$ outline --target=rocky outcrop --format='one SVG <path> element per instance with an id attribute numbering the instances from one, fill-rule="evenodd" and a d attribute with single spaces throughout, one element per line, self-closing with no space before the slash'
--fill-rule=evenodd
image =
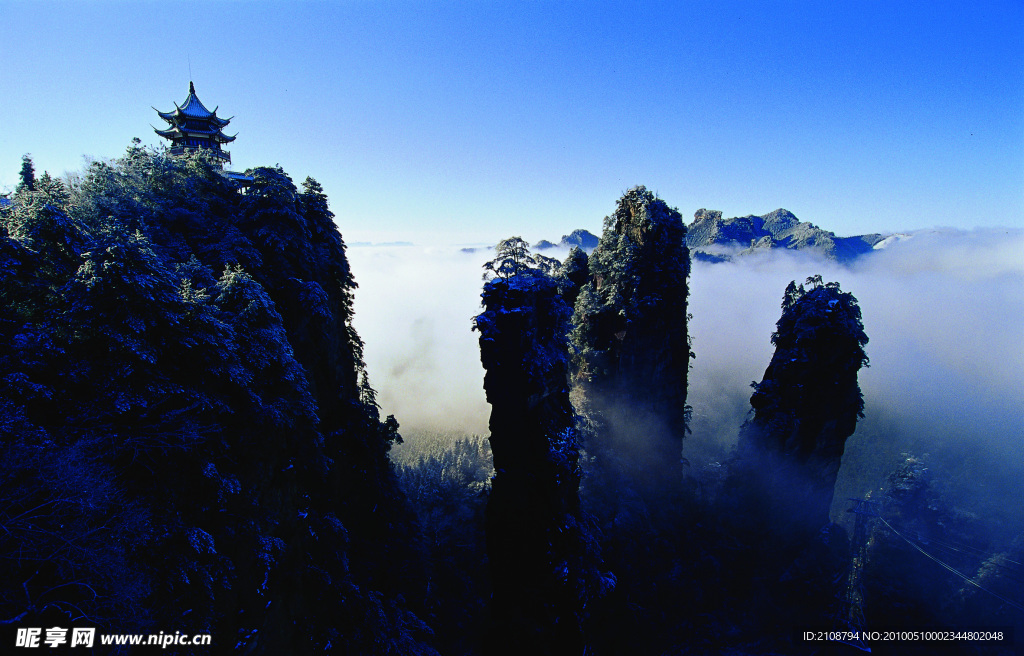
<path id="1" fill-rule="evenodd" d="M 687 330 L 687 310 L 689 255 L 685 242 L 686 230 L 678 211 L 641 186 L 631 189 L 619 200 L 615 212 L 605 219 L 605 228 L 599 244 L 589 258 L 589 282 L 582 287 L 575 305 L 572 336 L 576 352 L 577 381 L 602 404 L 624 406 L 656 415 L 679 437 L 684 432 L 687 377 L 690 355 Z"/>
<path id="2" fill-rule="evenodd" d="M 484 312 L 474 320 L 480 335 L 481 361 L 486 371 L 484 386 L 491 407 L 490 439 L 496 471 L 486 513 L 487 549 L 492 575 L 492 629 L 485 654 L 580 654 L 583 649 L 581 628 L 583 527 L 580 517 L 579 485 L 580 481 L 579 452 L 574 413 L 569 398 L 566 330 L 569 311 L 554 280 L 539 272 L 527 268 L 505 278 L 490 279 L 483 291 Z"/>
<path id="3" fill-rule="evenodd" d="M 869 361 L 863 349 L 868 340 L 862 325 L 860 309 L 852 294 L 841 292 L 838 283 L 821 284 L 820 276 L 809 279 L 810 289 L 790 283 L 783 302 L 783 313 L 771 338 L 777 349 L 760 383 L 755 383 L 751 403 L 755 415 L 740 430 L 741 477 L 752 486 L 754 502 L 765 506 L 771 519 L 769 530 L 783 542 L 804 545 L 828 521 L 834 488 L 847 438 L 854 432 L 858 418 L 862 416 L 863 401 L 858 382 L 858 371 Z"/>

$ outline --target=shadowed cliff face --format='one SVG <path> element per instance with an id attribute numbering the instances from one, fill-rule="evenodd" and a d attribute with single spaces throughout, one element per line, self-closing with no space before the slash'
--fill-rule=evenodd
<path id="1" fill-rule="evenodd" d="M 579 519 L 579 456 L 574 414 L 569 400 L 566 330 L 569 311 L 558 292 L 555 281 L 541 273 L 527 270 L 504 279 L 497 278 L 486 283 L 483 294 L 484 311 L 474 322 L 480 334 L 481 360 L 486 371 L 484 386 L 491 407 L 490 438 L 496 472 L 487 508 L 487 548 L 493 580 L 492 634 L 485 651 L 492 654 L 580 654 L 583 646 L 579 622 L 581 607 L 579 557 L 582 551 L 582 529 Z"/>
<path id="2" fill-rule="evenodd" d="M 862 327 L 860 309 L 853 295 L 841 292 L 838 283 L 821 284 L 820 276 L 807 281 L 814 286 L 807 291 L 791 282 L 783 301 L 783 314 L 771 339 L 777 348 L 761 382 L 756 384 L 751 403 L 755 416 L 741 428 L 740 443 L 742 466 L 761 484 L 778 534 L 796 543 L 828 522 L 834 487 L 847 438 L 854 432 L 858 418 L 862 416 L 863 402 L 857 379 L 858 371 L 868 362 L 863 348 L 868 339 Z"/>

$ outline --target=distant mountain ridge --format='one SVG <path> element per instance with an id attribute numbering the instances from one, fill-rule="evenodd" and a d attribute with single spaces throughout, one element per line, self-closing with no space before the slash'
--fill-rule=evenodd
<path id="1" fill-rule="evenodd" d="M 693 258 L 712 262 L 729 261 L 733 256 L 748 254 L 766 249 L 783 249 L 815 252 L 827 258 L 843 262 L 849 262 L 866 253 L 870 252 L 888 236 L 880 234 L 871 234 L 848 237 L 839 237 L 808 222 L 801 221 L 792 213 L 784 209 L 778 209 L 763 216 L 749 215 L 744 217 L 722 218 L 722 211 L 701 209 L 695 213 L 693 222 L 688 227 L 686 241 Z"/>
<path id="2" fill-rule="evenodd" d="M 532 247 L 537 251 L 557 248 L 567 248 L 578 247 L 588 252 L 594 249 L 598 243 L 598 237 L 586 230 L 582 229 L 577 229 L 568 235 L 564 235 L 561 239 L 559 243 L 555 244 L 547 240 L 542 240 Z"/>
<path id="3" fill-rule="evenodd" d="M 686 244 L 693 259 L 711 262 L 731 261 L 734 257 L 751 254 L 770 249 L 781 249 L 814 253 L 822 257 L 842 262 L 849 262 L 878 248 L 884 248 L 895 236 L 876 233 L 846 237 L 840 237 L 809 222 L 799 220 L 792 212 L 781 208 L 764 215 L 750 215 L 742 217 L 723 218 L 721 211 L 701 209 L 695 213 L 693 222 L 687 226 Z M 598 238 L 587 230 L 577 229 L 556 243 L 546 240 L 539 241 L 532 247 L 537 251 L 578 246 L 589 253 L 597 244 Z"/>

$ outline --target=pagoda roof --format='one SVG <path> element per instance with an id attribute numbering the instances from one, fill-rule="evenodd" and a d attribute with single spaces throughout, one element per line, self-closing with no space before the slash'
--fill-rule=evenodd
<path id="1" fill-rule="evenodd" d="M 215 124 L 219 127 L 224 127 L 230 122 L 231 118 L 225 119 L 216 116 L 217 106 L 212 112 L 204 106 L 195 93 L 194 84 L 190 80 L 189 94 L 181 105 L 175 104 L 175 110 L 167 112 L 156 111 L 161 118 L 170 123 L 176 123 L 183 119 L 189 118 L 205 120 Z"/>
<path id="2" fill-rule="evenodd" d="M 179 125 L 170 125 L 168 129 L 162 130 L 153 128 L 156 133 L 160 136 L 169 139 L 177 139 L 181 138 L 194 137 L 210 139 L 222 143 L 231 143 L 236 139 L 237 135 L 225 135 L 219 128 L 211 130 L 205 130 L 185 128 Z"/>

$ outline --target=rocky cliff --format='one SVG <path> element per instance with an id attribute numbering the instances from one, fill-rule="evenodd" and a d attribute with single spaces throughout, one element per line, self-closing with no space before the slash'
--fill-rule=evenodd
<path id="1" fill-rule="evenodd" d="M 558 292 L 557 282 L 537 270 L 524 269 L 514 274 L 489 280 L 482 295 L 485 310 L 474 321 L 480 336 L 481 361 L 486 371 L 484 388 L 491 407 L 490 439 L 496 472 L 486 510 L 487 549 L 493 583 L 491 636 L 484 650 L 488 654 L 580 654 L 583 650 L 580 622 L 582 591 L 580 560 L 583 549 L 579 488 L 581 474 L 574 413 L 569 399 L 567 325 L 570 312 Z"/>
<path id="2" fill-rule="evenodd" d="M 808 279 L 812 289 L 790 283 L 783 300 L 783 313 L 771 338 L 777 349 L 760 383 L 756 383 L 750 400 L 754 415 L 740 430 L 740 450 L 745 477 L 754 483 L 772 518 L 769 530 L 785 543 L 804 544 L 828 521 L 834 488 L 847 438 L 853 433 L 864 406 L 858 383 L 858 371 L 869 362 L 863 347 L 869 342 L 862 326 L 860 308 L 852 294 L 842 292 L 837 283 L 822 284 L 819 276 Z"/>

